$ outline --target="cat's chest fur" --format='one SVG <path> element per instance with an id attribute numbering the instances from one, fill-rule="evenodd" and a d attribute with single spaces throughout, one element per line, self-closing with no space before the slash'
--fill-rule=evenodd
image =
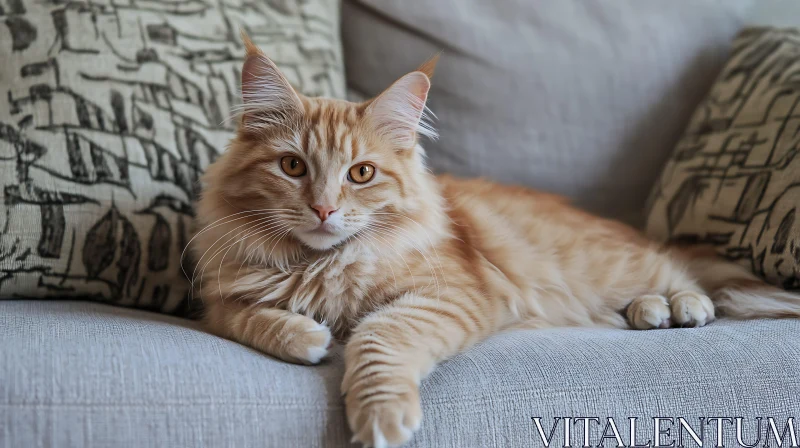
<path id="1" fill-rule="evenodd" d="M 311 252 L 303 260 L 293 264 L 285 272 L 272 268 L 268 268 L 269 293 L 261 301 L 272 302 L 276 306 L 296 313 L 306 315 L 326 324 L 336 333 L 344 333 L 354 323 L 358 316 L 386 298 L 379 296 L 376 286 L 382 278 L 379 257 L 356 244 L 351 244 L 329 253 L 316 254 Z"/>

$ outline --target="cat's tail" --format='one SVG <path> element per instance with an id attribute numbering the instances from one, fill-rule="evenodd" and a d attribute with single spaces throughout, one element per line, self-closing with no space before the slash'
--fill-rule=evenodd
<path id="1" fill-rule="evenodd" d="M 682 251 L 684 255 L 688 255 L 690 271 L 698 280 L 703 289 L 709 292 L 718 312 L 726 316 L 739 319 L 800 317 L 800 294 L 791 292 L 768 284 L 744 267 L 716 256 L 706 251 Z"/>

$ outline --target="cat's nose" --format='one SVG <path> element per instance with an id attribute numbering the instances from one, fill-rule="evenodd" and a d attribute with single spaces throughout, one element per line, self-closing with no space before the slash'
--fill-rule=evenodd
<path id="1" fill-rule="evenodd" d="M 310 205 L 311 208 L 315 210 L 320 219 L 324 222 L 327 218 L 337 210 L 333 206 L 327 205 Z"/>

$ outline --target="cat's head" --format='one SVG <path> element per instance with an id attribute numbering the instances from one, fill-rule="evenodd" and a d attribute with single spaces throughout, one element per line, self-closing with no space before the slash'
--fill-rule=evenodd
<path id="1" fill-rule="evenodd" d="M 326 250 L 341 244 L 368 227 L 386 225 L 379 217 L 406 216 L 420 210 L 427 199 L 430 181 L 417 140 L 419 135 L 435 137 L 435 131 L 426 121 L 426 101 L 435 60 L 402 77 L 374 99 L 361 103 L 332 99 L 306 97 L 295 91 L 273 62 L 244 36 L 247 53 L 242 70 L 242 103 L 238 132 L 226 152 L 209 169 L 204 179 L 206 186 L 203 196 L 212 195 L 241 211 L 262 211 L 260 221 L 251 218 L 251 226 L 280 230 L 306 246 L 316 250 Z"/>

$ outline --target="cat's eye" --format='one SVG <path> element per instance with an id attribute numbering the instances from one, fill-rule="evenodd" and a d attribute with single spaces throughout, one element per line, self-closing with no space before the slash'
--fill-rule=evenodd
<path id="1" fill-rule="evenodd" d="M 283 171 L 288 175 L 292 177 L 300 177 L 306 174 L 307 170 L 305 162 L 299 158 L 295 156 L 286 156 L 281 159 L 280 164 Z"/>
<path id="2" fill-rule="evenodd" d="M 373 165 L 365 163 L 354 165 L 354 166 L 350 168 L 348 175 L 348 179 L 352 182 L 356 183 L 361 184 L 368 182 L 374 177 L 375 172 L 375 168 Z"/>

